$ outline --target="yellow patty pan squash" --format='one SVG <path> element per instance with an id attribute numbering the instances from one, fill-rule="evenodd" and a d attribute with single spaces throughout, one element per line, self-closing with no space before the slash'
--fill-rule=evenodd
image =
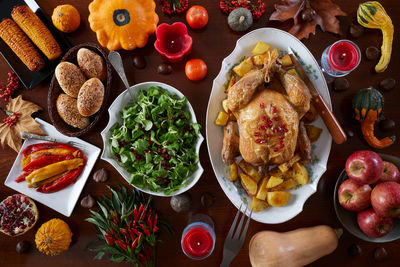
<path id="1" fill-rule="evenodd" d="M 99 43 L 110 50 L 117 50 L 119 49 L 132 50 L 138 47 L 144 47 L 148 41 L 148 37 L 155 32 L 159 19 L 158 15 L 155 12 L 156 3 L 152 0 L 95 0 L 89 4 L 89 10 L 90 14 L 88 20 L 90 24 L 90 28 L 96 33 Z"/>

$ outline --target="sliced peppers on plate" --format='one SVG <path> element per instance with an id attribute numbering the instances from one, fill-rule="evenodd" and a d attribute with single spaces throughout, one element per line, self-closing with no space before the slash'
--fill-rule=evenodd
<path id="1" fill-rule="evenodd" d="M 74 147 L 60 143 L 40 143 L 26 147 L 22 152 L 23 157 L 21 161 L 23 172 L 16 180 L 17 183 L 25 181 L 28 182 L 28 187 L 36 188 L 37 192 L 48 193 L 52 193 L 63 189 L 76 182 L 80 175 L 86 163 L 87 158 L 83 155 L 82 151 Z"/>

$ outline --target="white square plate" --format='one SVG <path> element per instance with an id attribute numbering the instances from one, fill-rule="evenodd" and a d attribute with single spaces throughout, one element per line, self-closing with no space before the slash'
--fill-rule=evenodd
<path id="1" fill-rule="evenodd" d="M 43 204 L 68 217 L 70 216 L 74 208 L 82 190 L 97 159 L 101 151 L 99 148 L 78 138 L 68 137 L 60 133 L 50 124 L 40 119 L 36 118 L 35 120 L 39 123 L 41 128 L 45 134 L 57 139 L 57 141 L 65 143 L 69 141 L 73 141 L 82 144 L 84 148 L 81 150 L 87 158 L 87 163 L 81 175 L 75 183 L 60 191 L 52 193 L 41 193 L 32 188 L 28 188 L 26 182 L 16 183 L 15 180 L 22 172 L 21 161 L 22 157 L 21 153 L 27 146 L 38 143 L 45 142 L 31 139 L 25 141 L 5 181 L 5 185 Z"/>

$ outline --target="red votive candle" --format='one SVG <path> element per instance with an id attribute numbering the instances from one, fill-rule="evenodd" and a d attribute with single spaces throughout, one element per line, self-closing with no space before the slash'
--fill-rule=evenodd
<path id="1" fill-rule="evenodd" d="M 181 22 L 177 22 L 170 25 L 164 23 L 158 26 L 156 32 L 156 37 L 157 39 L 154 44 L 155 48 L 161 55 L 165 57 L 171 62 L 177 62 L 183 60 L 184 56 L 190 53 L 192 45 L 192 38 L 188 35 L 187 28 L 185 24 Z"/>
<path id="2" fill-rule="evenodd" d="M 357 48 L 351 43 L 347 41 L 342 41 L 335 43 L 330 49 L 329 53 L 329 57 L 332 64 L 336 69 L 343 71 L 350 71 L 352 70 L 358 65 L 359 61 L 359 56 Z"/>
<path id="3" fill-rule="evenodd" d="M 185 255 L 192 259 L 201 260 L 207 257 L 212 253 L 214 249 L 216 236 L 214 231 L 211 226 L 206 223 L 202 222 L 193 222 L 187 226 L 183 232 L 181 242 L 181 246 L 183 251 Z"/>

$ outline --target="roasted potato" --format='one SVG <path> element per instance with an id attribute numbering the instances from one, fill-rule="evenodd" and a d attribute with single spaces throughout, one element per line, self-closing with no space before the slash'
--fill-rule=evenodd
<path id="1" fill-rule="evenodd" d="M 254 65 L 258 66 L 262 66 L 264 63 L 264 61 L 266 57 L 268 54 L 269 53 L 264 53 L 264 54 L 252 56 L 252 60 Z"/>
<path id="2" fill-rule="evenodd" d="M 257 198 L 261 200 L 265 200 L 266 199 L 267 191 L 268 193 L 267 184 L 269 179 L 266 177 L 264 178 L 263 178 L 261 183 L 258 188 L 258 193 L 257 191 L 256 198 Z"/>
<path id="3" fill-rule="evenodd" d="M 289 179 L 282 182 L 282 183 L 275 187 L 269 189 L 269 191 L 286 191 L 291 189 L 295 187 L 295 183 L 294 183 L 293 179 Z"/>
<path id="4" fill-rule="evenodd" d="M 267 202 L 263 200 L 261 200 L 255 197 L 253 197 L 252 204 L 251 206 L 253 210 L 253 212 L 259 212 L 265 209 L 269 206 Z"/>
<path id="5" fill-rule="evenodd" d="M 227 124 L 229 117 L 230 116 L 226 113 L 222 111 L 220 112 L 219 112 L 215 122 L 215 124 L 221 126 L 225 126 Z"/>
<path id="6" fill-rule="evenodd" d="M 305 125 L 306 131 L 308 136 L 310 140 L 310 142 L 314 142 L 318 140 L 322 132 L 322 129 L 312 125 Z"/>
<path id="7" fill-rule="evenodd" d="M 232 74 L 229 80 L 228 84 L 226 88 L 225 93 L 228 93 L 231 87 L 232 87 L 235 82 L 235 78 L 234 74 Z"/>
<path id="8" fill-rule="evenodd" d="M 253 49 L 252 52 L 255 55 L 259 55 L 263 54 L 268 51 L 271 47 L 271 46 L 263 42 L 259 41 Z"/>
<path id="9" fill-rule="evenodd" d="M 290 198 L 290 193 L 285 191 L 275 191 L 271 192 L 268 192 L 267 195 L 267 203 L 271 206 L 279 207 L 281 206 L 285 206 L 289 200 Z"/>
<path id="10" fill-rule="evenodd" d="M 271 176 L 268 181 L 266 187 L 268 188 L 272 188 L 277 186 L 281 184 L 284 180 L 281 178 L 273 176 Z"/>
<path id="11" fill-rule="evenodd" d="M 240 180 L 243 187 L 249 196 L 255 196 L 257 192 L 258 186 L 257 188 L 257 183 L 249 176 L 245 174 L 241 173 L 240 176 Z"/>
<path id="12" fill-rule="evenodd" d="M 274 176 L 280 178 L 284 178 L 284 173 L 282 173 L 282 171 L 278 168 L 276 167 L 272 169 L 268 172 L 270 176 Z"/>
<path id="13" fill-rule="evenodd" d="M 222 102 L 222 106 L 225 112 L 228 113 L 229 113 L 228 102 L 227 98 L 226 100 L 225 98 Z"/>
<path id="14" fill-rule="evenodd" d="M 252 178 L 257 184 L 261 178 L 259 175 L 257 170 L 255 169 L 249 164 L 242 159 L 238 164 L 239 168 L 246 174 Z"/>
<path id="15" fill-rule="evenodd" d="M 238 178 L 238 171 L 237 164 L 235 163 L 233 163 L 229 165 L 229 169 L 230 179 L 231 182 L 235 182 Z"/>
<path id="16" fill-rule="evenodd" d="M 287 72 L 292 75 L 297 76 L 300 78 L 300 76 L 294 68 L 290 69 L 287 71 Z"/>
<path id="17" fill-rule="evenodd" d="M 310 123 L 314 121 L 318 118 L 318 113 L 315 107 L 311 101 L 310 106 L 310 108 L 306 114 L 304 115 L 303 119 L 306 123 Z"/>
<path id="18" fill-rule="evenodd" d="M 288 67 L 293 65 L 293 63 L 289 54 L 287 54 L 280 59 L 283 67 Z"/>
<path id="19" fill-rule="evenodd" d="M 251 57 L 249 57 L 244 60 L 238 65 L 233 68 L 233 70 L 236 74 L 237 75 L 241 77 L 243 76 L 250 71 L 253 67 L 253 62 Z"/>
<path id="20" fill-rule="evenodd" d="M 305 166 L 298 162 L 297 162 L 293 165 L 292 170 L 293 178 L 296 183 L 301 185 L 306 184 L 307 184 L 309 180 L 307 168 L 306 170 Z"/>

